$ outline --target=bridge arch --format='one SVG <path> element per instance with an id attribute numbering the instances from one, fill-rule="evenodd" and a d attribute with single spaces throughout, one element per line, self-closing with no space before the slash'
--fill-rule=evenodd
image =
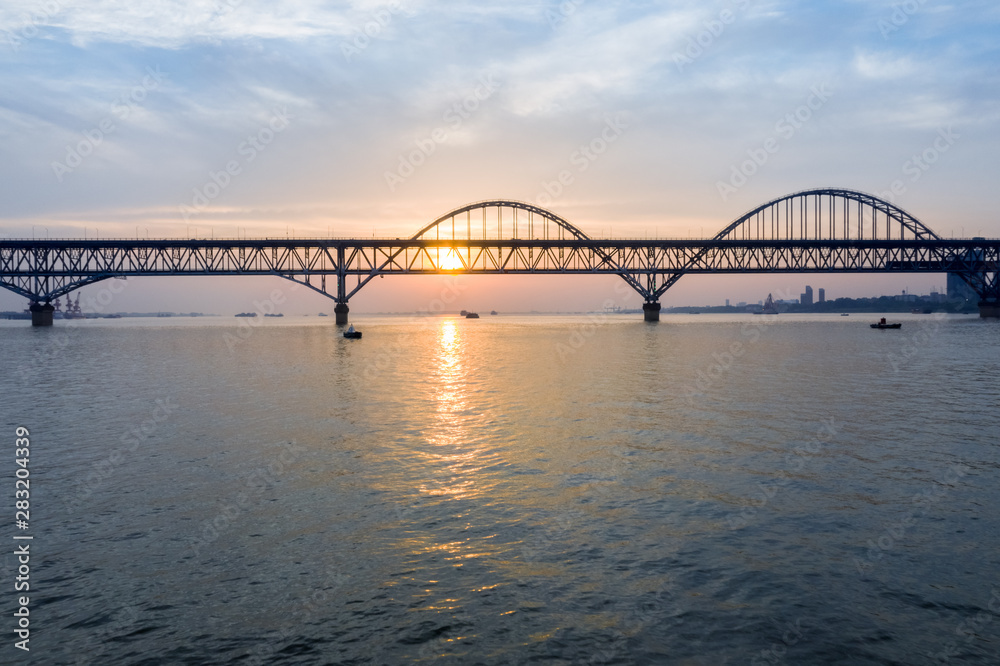
<path id="1" fill-rule="evenodd" d="M 563 218 L 548 210 L 532 204 L 515 200 L 498 200 L 474 202 L 448 212 L 422 228 L 413 236 L 411 240 L 490 239 L 513 239 L 550 240 L 574 238 L 581 240 L 590 240 L 589 236 Z M 465 234 L 460 235 L 464 214 Z M 473 212 L 478 213 L 474 225 Z M 505 224 L 509 235 L 504 234 Z M 493 228 L 497 232 L 491 236 Z M 443 229 L 445 236 L 440 237 Z"/>
<path id="2" fill-rule="evenodd" d="M 871 194 L 844 188 L 817 188 L 790 193 L 764 203 L 748 211 L 718 232 L 711 240 L 766 241 L 940 240 L 940 236 L 908 212 L 892 203 Z M 664 275 L 661 285 L 646 289 L 648 301 L 657 301 L 686 271 L 682 270 Z M 711 250 L 709 246 L 692 255 L 687 267 L 698 265 Z"/>
<path id="3" fill-rule="evenodd" d="M 916 218 L 901 208 L 876 196 L 854 190 L 838 188 L 824 188 L 799 191 L 766 202 L 745 213 L 715 235 L 713 240 L 893 240 L 940 240 L 939 236 Z"/>
<path id="4" fill-rule="evenodd" d="M 76 279 L 64 278 L 36 278 L 31 280 L 21 279 L 23 280 L 0 281 L 0 286 L 28 299 L 33 302 L 48 303 L 68 294 L 82 287 L 115 277 L 113 274 L 102 273 L 93 275 L 84 276 Z"/>
<path id="5" fill-rule="evenodd" d="M 445 213 L 416 232 L 409 240 L 414 241 L 430 241 L 446 243 L 450 241 L 524 240 L 536 241 L 593 240 L 587 234 L 564 218 L 542 207 L 516 200 L 492 199 L 470 203 Z M 337 301 L 343 305 L 356 293 L 393 263 L 404 250 L 400 248 L 358 282 L 352 290 L 338 294 Z M 645 291 L 636 277 L 621 269 L 618 275 L 638 292 L 645 295 Z M 610 255 L 600 247 L 593 247 L 593 251 L 600 259 L 602 264 L 612 267 L 618 266 Z"/>

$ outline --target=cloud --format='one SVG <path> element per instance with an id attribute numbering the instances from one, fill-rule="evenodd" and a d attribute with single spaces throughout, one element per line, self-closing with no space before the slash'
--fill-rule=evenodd
<path id="1" fill-rule="evenodd" d="M 855 70 L 862 78 L 882 80 L 896 80 L 910 78 L 919 68 L 909 56 L 896 56 L 886 53 L 859 51 L 856 55 L 852 64 Z"/>
<path id="2" fill-rule="evenodd" d="M 265 3 L 248 0 L 226 0 L 196 1 L 166 0 L 136 3 L 125 0 L 86 0 L 79 2 L 50 0 L 31 10 L 11 7 L 0 8 L 0 21 L 15 28 L 33 22 L 43 27 L 64 30 L 70 37 L 71 43 L 81 47 L 100 42 L 124 43 L 147 47 L 176 48 L 195 42 L 256 38 L 271 39 L 297 39 L 321 35 L 345 35 L 351 31 L 349 11 L 332 9 L 326 3 L 307 0 L 277 3 Z"/>
<path id="3" fill-rule="evenodd" d="M 681 50 L 684 40 L 695 24 L 695 13 L 689 10 L 673 11 L 621 20 L 603 7 L 593 11 L 584 10 L 560 27 L 552 38 L 534 48 L 526 49 L 505 65 L 504 74 L 512 83 L 508 103 L 512 112 L 520 116 L 557 113 L 569 109 L 594 107 L 611 98 L 638 94 L 656 78 L 652 72 L 660 65 L 669 61 Z"/>

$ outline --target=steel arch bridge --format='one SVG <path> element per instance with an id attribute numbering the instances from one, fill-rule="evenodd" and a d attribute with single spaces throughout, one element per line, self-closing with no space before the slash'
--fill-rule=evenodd
<path id="1" fill-rule="evenodd" d="M 643 296 L 646 320 L 658 320 L 659 298 L 685 274 L 717 273 L 912 272 L 944 272 L 959 275 L 978 294 L 982 316 L 1000 316 L 1000 239 L 943 239 L 903 209 L 870 194 L 846 189 L 814 189 L 787 194 L 746 212 L 709 240 L 594 239 L 552 211 L 527 203 L 508 200 L 479 201 L 448 212 L 405 239 L 238 239 L 0 240 L 0 286 L 31 299 L 34 324 L 51 323 L 51 301 L 83 286 L 113 277 L 151 276 L 272 275 L 298 282 L 336 301 L 337 323 L 346 323 L 349 299 L 376 277 L 387 275 L 436 274 L 615 274 Z"/>

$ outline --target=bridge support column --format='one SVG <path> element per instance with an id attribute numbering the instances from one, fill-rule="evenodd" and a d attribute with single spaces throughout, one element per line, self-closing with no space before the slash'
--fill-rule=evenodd
<path id="1" fill-rule="evenodd" d="M 349 308 L 347 303 L 337 303 L 334 309 L 336 325 L 348 325 L 348 318 Z"/>
<path id="2" fill-rule="evenodd" d="M 661 306 L 658 302 L 645 302 L 643 305 L 644 321 L 649 322 L 658 322 L 660 314 Z"/>
<path id="3" fill-rule="evenodd" d="M 39 303 L 32 303 L 29 307 L 31 314 L 32 326 L 38 327 L 45 326 L 53 326 L 53 320 L 54 306 L 48 303 L 43 304 Z"/>
<path id="4" fill-rule="evenodd" d="M 978 304 L 981 318 L 1000 318 L 1000 301 L 980 301 Z"/>

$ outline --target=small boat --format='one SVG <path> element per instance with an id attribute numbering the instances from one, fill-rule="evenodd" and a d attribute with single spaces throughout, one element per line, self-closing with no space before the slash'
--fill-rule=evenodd
<path id="1" fill-rule="evenodd" d="M 844 317 L 849 316 L 850 316 L 849 313 L 841 313 L 840 316 Z"/>
<path id="2" fill-rule="evenodd" d="M 480 318 L 479 314 L 474 312 L 466 312 L 465 317 L 465 318 L 470 319 L 476 319 Z"/>
<path id="3" fill-rule="evenodd" d="M 329 316 L 325 313 L 322 312 L 317 315 L 323 317 Z"/>
<path id="4" fill-rule="evenodd" d="M 495 310 L 493 310 L 489 313 L 492 315 L 496 315 L 499 313 Z"/>
<path id="5" fill-rule="evenodd" d="M 465 317 L 468 315 L 468 311 L 463 309 L 463 310 L 460 311 L 460 316 Z"/>
<path id="6" fill-rule="evenodd" d="M 354 339 L 359 339 L 362 337 L 362 333 L 354 329 L 353 325 L 350 325 L 347 331 L 343 334 L 345 338 Z"/>
<path id="7" fill-rule="evenodd" d="M 874 329 L 900 329 L 902 325 L 901 323 L 893 323 L 891 324 L 887 323 L 885 318 L 883 316 L 878 323 L 870 324 L 870 327 Z"/>

